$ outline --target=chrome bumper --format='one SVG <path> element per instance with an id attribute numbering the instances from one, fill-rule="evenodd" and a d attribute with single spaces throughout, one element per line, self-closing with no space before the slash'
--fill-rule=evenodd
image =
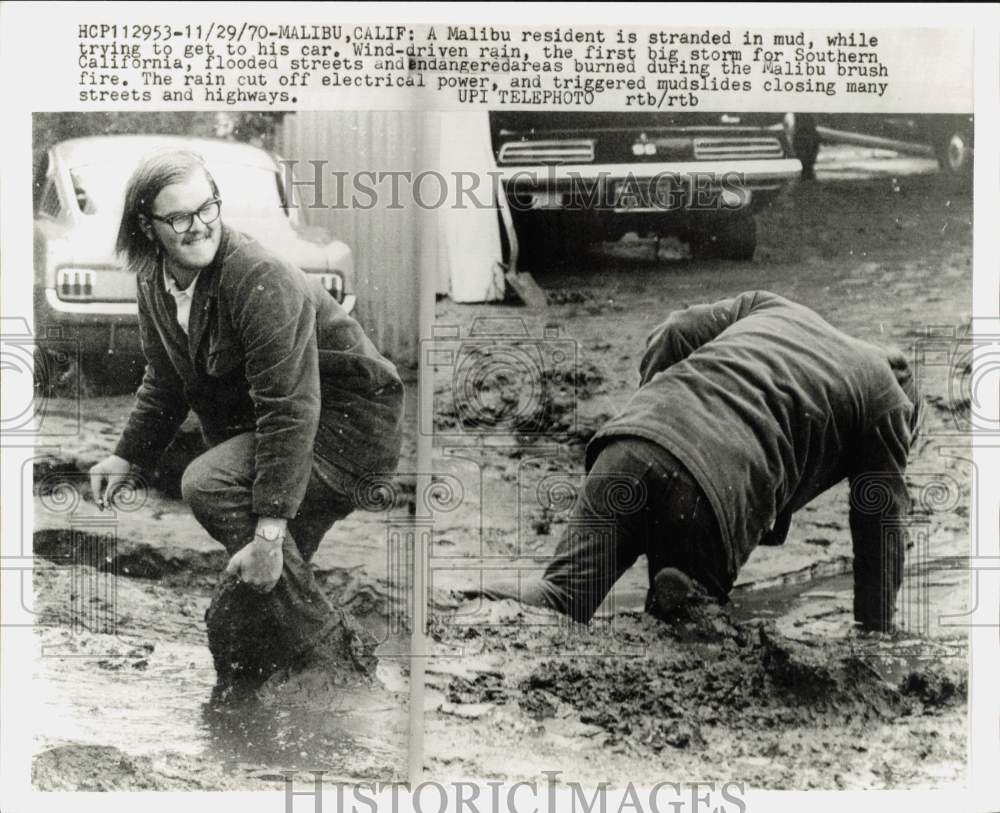
<path id="1" fill-rule="evenodd" d="M 637 179 L 651 179 L 661 175 L 714 175 L 718 177 L 741 174 L 749 188 L 770 188 L 790 181 L 798 177 L 801 172 L 801 162 L 794 158 L 769 160 L 725 161 L 698 161 L 680 162 L 553 165 L 524 167 L 499 167 L 500 177 L 505 184 L 538 188 L 552 182 L 568 182 L 580 179 L 591 180 L 614 180 L 631 176 Z"/>
<path id="2" fill-rule="evenodd" d="M 75 301 L 64 301 L 59 298 L 54 288 L 46 288 L 45 297 L 48 306 L 54 312 L 76 316 L 106 317 L 138 316 L 137 302 Z M 356 296 L 348 293 L 341 304 L 348 314 L 352 313 L 356 304 Z"/>

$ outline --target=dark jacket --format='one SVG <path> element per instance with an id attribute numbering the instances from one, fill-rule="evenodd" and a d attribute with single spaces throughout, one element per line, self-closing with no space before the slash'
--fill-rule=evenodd
<path id="1" fill-rule="evenodd" d="M 622 412 L 598 431 L 587 450 L 588 469 L 604 444 L 617 436 L 638 436 L 657 442 L 681 460 L 698 482 L 713 507 L 728 555 L 731 580 L 759 542 L 781 543 L 792 513 L 844 478 L 850 478 L 852 493 L 850 515 L 855 561 L 855 609 L 858 620 L 881 627 L 889 617 L 900 582 L 904 551 L 903 535 L 882 532 L 909 509 L 908 495 L 903 476 L 911 440 L 916 399 L 902 390 L 899 381 L 906 379 L 905 361 L 873 345 L 842 334 L 809 309 L 767 292 L 748 292 L 731 299 L 676 311 L 650 335 L 640 368 L 641 386 Z"/>
<path id="2" fill-rule="evenodd" d="M 394 472 L 400 451 L 403 386 L 394 366 L 379 354 L 356 321 L 325 291 L 320 281 L 268 252 L 252 239 L 225 226 L 214 262 L 199 274 L 194 292 L 187 336 L 176 322 L 176 304 L 165 288 L 160 271 L 141 272 L 137 281 L 140 334 L 147 365 L 136 402 L 115 453 L 134 464 L 151 468 L 191 408 L 198 417 L 206 440 L 211 446 L 244 432 L 256 432 L 254 511 L 258 516 L 294 517 L 302 500 L 315 460 L 331 485 L 350 497 L 359 477 L 372 472 Z"/>

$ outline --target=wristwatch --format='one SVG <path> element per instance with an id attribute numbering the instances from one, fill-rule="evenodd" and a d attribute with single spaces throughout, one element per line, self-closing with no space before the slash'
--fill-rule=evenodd
<path id="1" fill-rule="evenodd" d="M 283 540 L 285 536 L 285 531 L 273 525 L 269 525 L 262 528 L 258 527 L 255 533 L 256 536 L 270 543 L 278 542 Z"/>

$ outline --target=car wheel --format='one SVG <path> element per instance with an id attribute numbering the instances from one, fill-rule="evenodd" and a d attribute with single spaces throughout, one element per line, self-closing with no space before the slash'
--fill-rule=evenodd
<path id="1" fill-rule="evenodd" d="M 960 128 L 947 131 L 939 138 L 935 147 L 936 156 L 942 169 L 948 174 L 954 176 L 965 176 L 971 173 L 973 153 L 971 134 L 966 128 Z"/>
<path id="2" fill-rule="evenodd" d="M 86 353 L 80 357 L 80 370 L 81 386 L 86 396 L 126 394 L 134 393 L 141 382 L 144 366 L 141 357 L 127 355 Z"/>
<path id="3" fill-rule="evenodd" d="M 802 166 L 801 180 L 811 180 L 815 178 L 815 167 L 820 146 L 820 139 L 816 127 L 815 116 L 808 114 L 796 114 L 793 119 L 792 132 L 792 147 L 794 155 L 799 159 Z"/>
<path id="4" fill-rule="evenodd" d="M 691 233 L 689 241 L 692 257 L 699 259 L 723 259 L 739 261 L 751 261 L 756 248 L 756 223 L 750 212 L 739 212 L 727 217 L 720 217 L 698 227 Z"/>
<path id="5" fill-rule="evenodd" d="M 33 352 L 33 374 L 35 395 L 44 398 L 80 398 L 79 367 L 75 356 L 36 346 Z"/>
<path id="6" fill-rule="evenodd" d="M 544 271 L 556 266 L 565 265 L 579 261 L 584 255 L 587 243 L 585 229 L 574 228 L 567 213 L 559 213 L 554 216 L 543 216 L 528 214 L 515 215 L 513 220 L 518 242 L 518 268 L 523 270 Z"/>

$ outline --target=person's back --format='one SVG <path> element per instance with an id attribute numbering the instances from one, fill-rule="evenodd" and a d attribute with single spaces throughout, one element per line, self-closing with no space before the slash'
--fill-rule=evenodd
<path id="1" fill-rule="evenodd" d="M 743 563 L 758 544 L 782 544 L 793 512 L 845 477 L 851 482 L 850 523 L 854 555 L 856 620 L 868 628 L 889 629 L 902 573 L 905 546 L 900 532 L 885 533 L 909 508 L 903 473 L 915 428 L 918 400 L 903 356 L 847 336 L 807 308 L 762 290 L 675 312 L 651 334 L 640 366 L 641 384 L 622 412 L 597 431 L 587 448 L 587 479 L 570 523 L 541 579 L 518 585 L 497 584 L 477 592 L 494 597 L 514 597 L 588 621 L 618 578 L 645 553 L 652 587 L 647 608 L 662 618 L 699 592 L 725 601 Z M 608 493 L 624 488 L 643 496 L 624 509 Z"/>
<path id="2" fill-rule="evenodd" d="M 644 437 L 665 447 L 682 461 L 707 494 L 738 567 L 783 513 L 797 510 L 828 488 L 853 473 L 865 452 L 865 439 L 884 417 L 897 409 L 908 423 L 912 406 L 899 384 L 882 349 L 839 332 L 810 309 L 768 292 L 748 292 L 733 299 L 676 312 L 651 335 L 641 364 L 641 386 L 621 413 L 596 434 L 587 451 L 591 462 L 610 438 L 624 435 Z"/>
<path id="3" fill-rule="evenodd" d="M 771 293 L 760 291 L 676 312 L 650 335 L 640 368 L 641 386 L 622 411 L 596 434 L 587 449 L 588 468 L 613 438 L 640 437 L 657 443 L 681 461 L 700 486 L 713 507 L 729 561 L 728 584 L 761 540 L 780 545 L 792 513 L 844 478 L 885 498 L 869 512 L 863 499 L 852 499 L 851 521 L 859 583 L 864 582 L 864 591 L 881 578 L 892 559 L 890 585 L 898 583 L 902 550 L 881 551 L 881 522 L 905 512 L 908 498 L 902 475 L 912 438 L 917 397 L 900 386 L 910 378 L 904 361 L 880 348 L 841 333 L 808 308 Z"/>

